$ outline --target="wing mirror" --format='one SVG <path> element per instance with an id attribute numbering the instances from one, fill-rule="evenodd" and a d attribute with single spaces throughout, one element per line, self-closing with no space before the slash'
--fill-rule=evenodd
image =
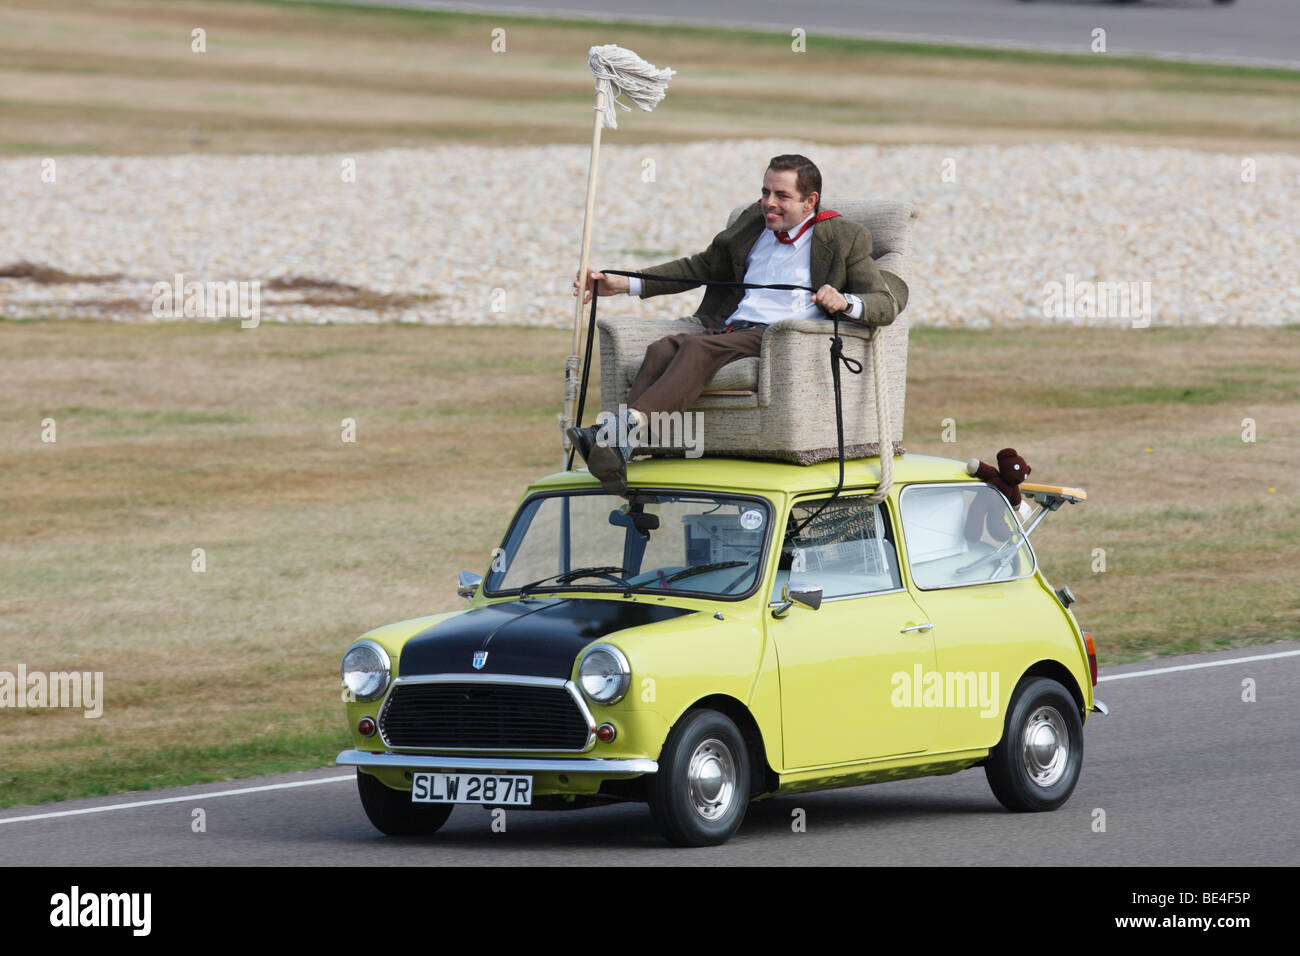
<path id="1" fill-rule="evenodd" d="M 817 610 L 821 606 L 823 595 L 823 588 L 819 586 L 800 587 L 792 591 L 788 585 L 783 586 L 782 595 L 782 605 L 772 610 L 772 616 L 779 619 L 783 617 L 794 604 L 810 610 Z"/>
<path id="2" fill-rule="evenodd" d="M 461 570 L 458 574 L 457 594 L 462 597 L 468 600 L 472 600 L 480 585 L 482 580 L 482 576 L 466 571 Z"/>

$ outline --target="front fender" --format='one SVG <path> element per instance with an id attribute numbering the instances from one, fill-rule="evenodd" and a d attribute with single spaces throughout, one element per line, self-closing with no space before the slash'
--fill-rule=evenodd
<path id="1" fill-rule="evenodd" d="M 759 695 L 759 678 L 764 662 L 764 633 L 753 617 L 728 609 L 721 620 L 704 612 L 609 636 L 598 642 L 616 646 L 628 659 L 632 677 L 626 696 L 619 703 L 607 706 L 588 702 L 597 721 L 609 721 L 619 728 L 620 736 L 614 744 L 623 743 L 626 753 L 607 752 L 609 756 L 641 756 L 658 759 L 670 728 L 701 699 L 717 695 L 730 696 L 752 710 Z M 578 680 L 576 660 L 572 679 Z M 779 695 L 772 698 L 779 705 Z"/>

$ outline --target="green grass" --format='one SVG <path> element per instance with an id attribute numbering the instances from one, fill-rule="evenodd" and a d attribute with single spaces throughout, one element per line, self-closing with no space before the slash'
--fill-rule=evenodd
<path id="1" fill-rule="evenodd" d="M 203 426 L 221 424 L 237 424 L 247 421 L 247 417 L 226 412 L 214 412 L 185 409 L 139 408 L 111 409 L 101 406 L 58 406 L 50 410 L 49 416 L 62 423 L 75 423 L 87 420 L 108 422 L 117 427 L 107 430 L 98 430 L 98 434 L 119 437 L 130 435 L 147 434 L 156 429 L 169 429 L 179 426 Z"/>
<path id="2" fill-rule="evenodd" d="M 109 757 L 99 757 L 68 764 L 57 764 L 40 777 L 0 772 L 4 793 L 3 806 L 17 806 L 203 783 L 320 767 L 324 762 L 320 755 L 336 753 L 349 745 L 348 733 L 339 713 L 321 714 L 323 724 L 332 715 L 338 728 L 311 734 L 282 735 L 264 734 L 247 741 L 223 745 L 128 749 Z M 111 741 L 92 731 L 82 739 L 108 746 Z"/>
<path id="3" fill-rule="evenodd" d="M 1041 393 L 1045 403 L 1054 407 L 1102 408 L 1133 405 L 1147 406 L 1155 404 L 1204 405 L 1238 402 L 1293 401 L 1300 399 L 1300 378 L 1289 381 L 1284 378 L 1261 382 L 1258 378 L 1240 378 L 1233 372 L 1231 377 L 1208 383 L 1192 383 L 1161 385 L 1103 386 L 1088 388 L 1075 392 L 1058 389 Z"/>

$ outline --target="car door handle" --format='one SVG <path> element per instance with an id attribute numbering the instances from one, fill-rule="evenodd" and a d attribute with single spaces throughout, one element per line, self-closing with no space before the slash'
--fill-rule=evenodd
<path id="1" fill-rule="evenodd" d="M 901 629 L 899 633 L 905 633 L 913 631 L 925 631 L 932 630 L 934 626 L 931 622 L 926 622 L 926 623 L 905 627 Z"/>

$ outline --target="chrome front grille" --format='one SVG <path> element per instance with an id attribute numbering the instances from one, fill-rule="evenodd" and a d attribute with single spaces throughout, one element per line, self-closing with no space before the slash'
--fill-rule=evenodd
<path id="1" fill-rule="evenodd" d="M 387 747 L 439 750 L 481 750 L 582 752 L 591 743 L 592 725 L 570 682 L 529 679 L 506 682 L 457 678 L 415 679 L 396 681 L 379 716 L 380 735 Z"/>

